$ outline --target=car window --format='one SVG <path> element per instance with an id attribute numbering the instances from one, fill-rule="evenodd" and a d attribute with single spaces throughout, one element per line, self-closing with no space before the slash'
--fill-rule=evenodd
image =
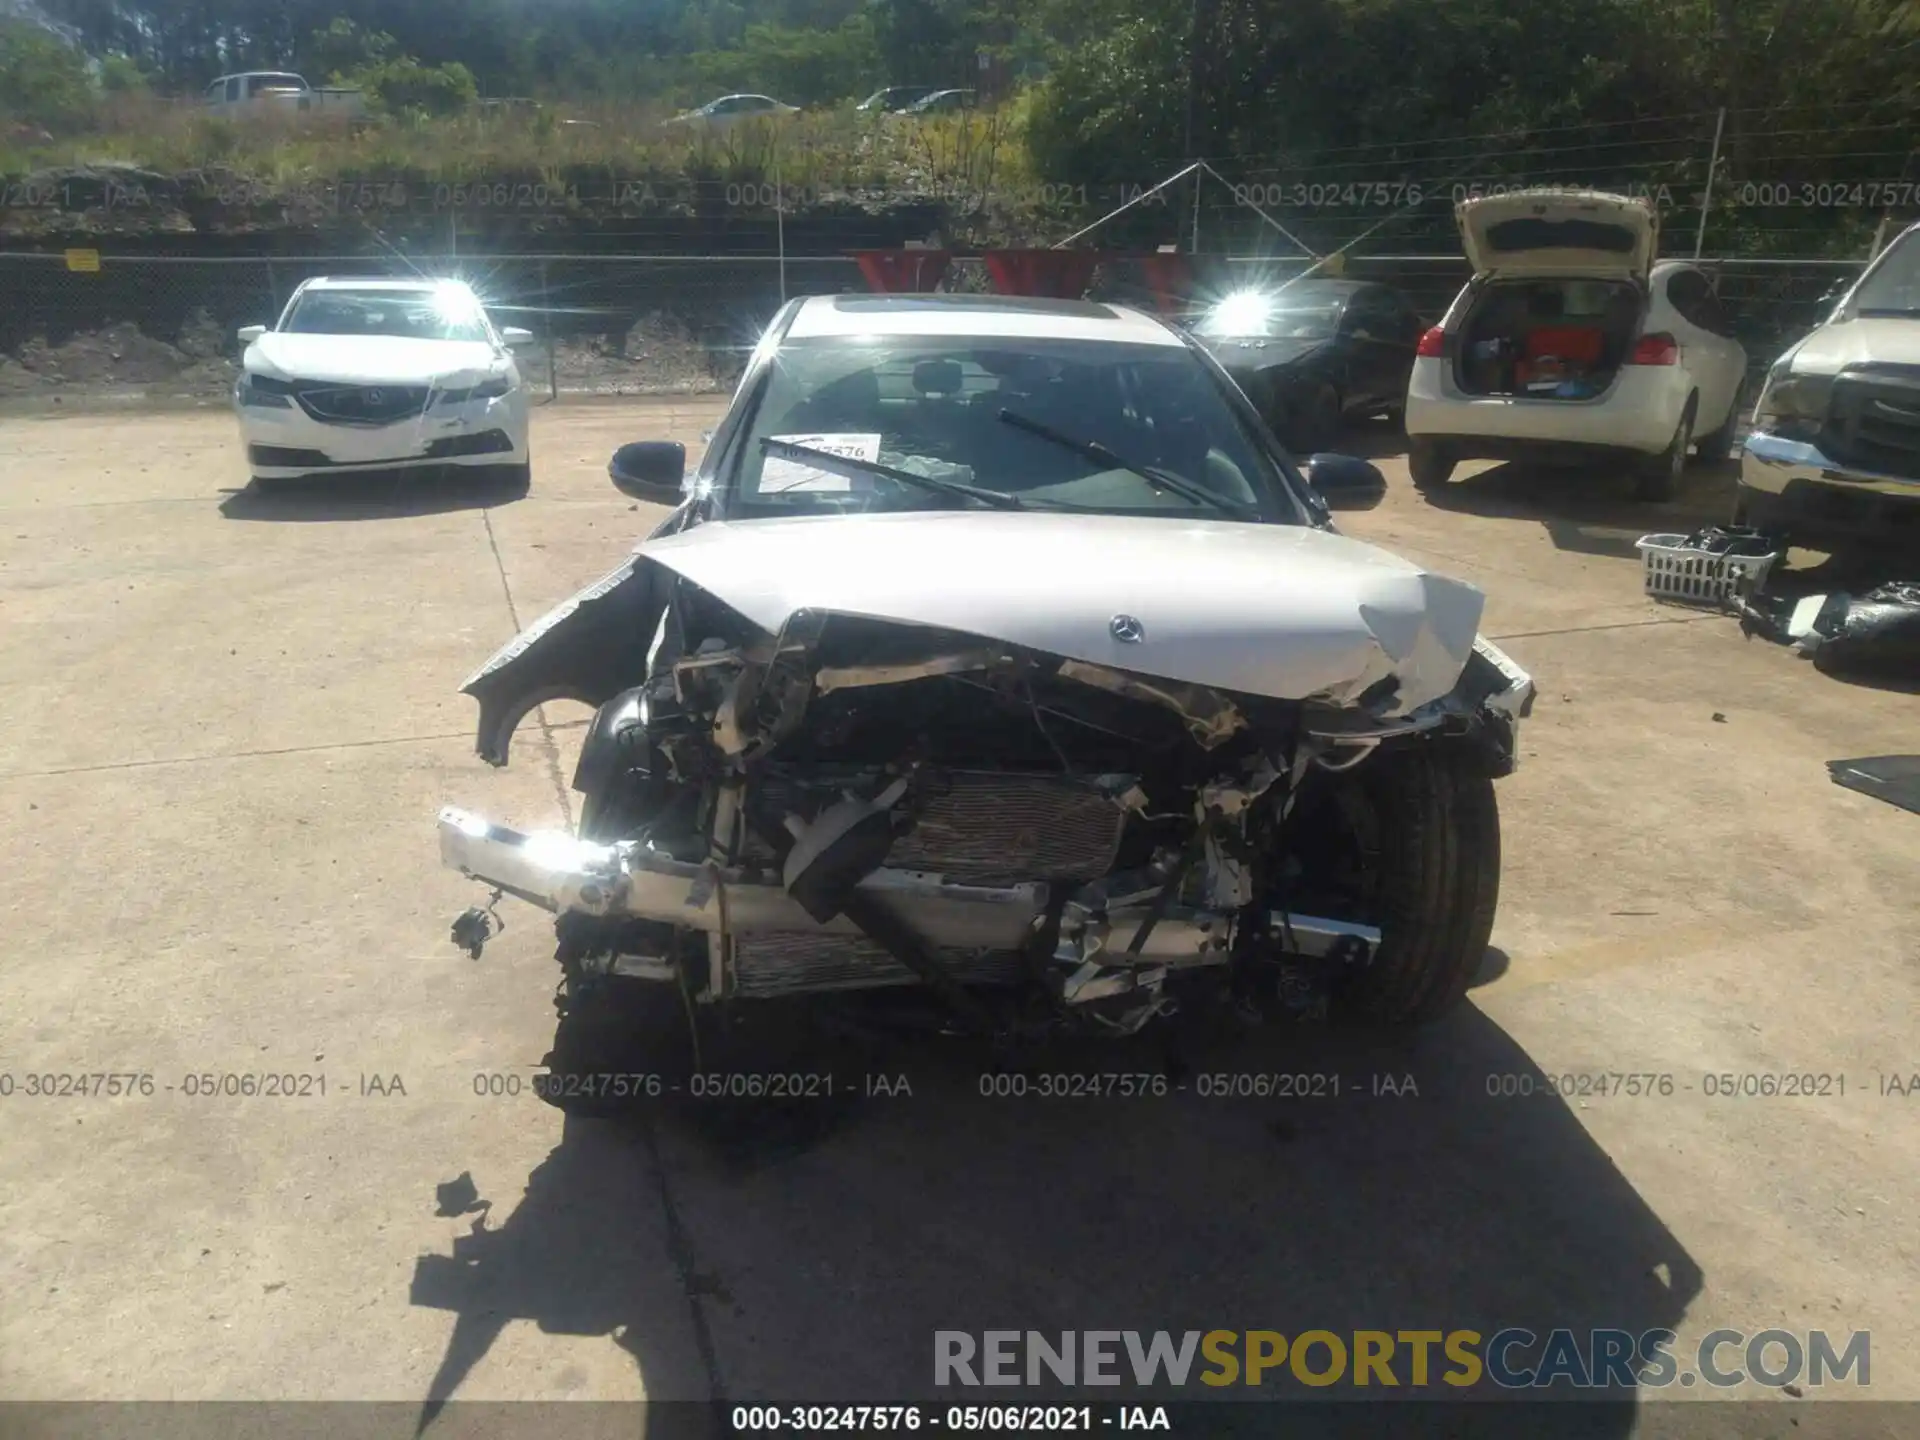
<path id="1" fill-rule="evenodd" d="M 308 291 L 295 301 L 280 329 L 292 333 L 390 337 L 413 339 L 484 342 L 491 339 L 483 313 L 469 295 L 462 291 L 406 290 L 357 290 L 325 288 Z"/>
<path id="2" fill-rule="evenodd" d="M 1701 312 L 1704 317 L 1704 328 L 1719 336 L 1731 338 L 1733 334 L 1733 323 L 1717 293 L 1710 287 L 1701 303 Z"/>
<path id="3" fill-rule="evenodd" d="M 1920 315 L 1920 232 L 1904 234 L 1891 245 L 1871 272 L 1861 283 L 1849 302 L 1850 309 L 1859 314 Z"/>
<path id="4" fill-rule="evenodd" d="M 822 470 L 793 457 L 769 456 L 760 442 L 770 437 L 963 484 L 1112 513 L 1220 512 L 1000 419 L 1004 410 L 1083 442 L 1095 442 L 1125 460 L 1164 468 L 1232 503 L 1272 510 L 1283 482 L 1214 377 L 1187 348 L 1001 337 L 861 342 L 825 339 L 790 344 L 773 360 L 734 458 L 735 508 L 760 514 L 853 504 L 897 507 L 929 503 L 928 495 L 899 481 Z"/>
<path id="5" fill-rule="evenodd" d="M 1703 272 L 1683 268 L 1671 274 L 1666 280 L 1666 295 L 1674 309 L 1689 323 L 1704 329 L 1713 330 L 1708 311 L 1712 297 L 1710 287 Z"/>
<path id="6" fill-rule="evenodd" d="M 241 91 L 241 81 L 237 78 L 226 81 L 225 94 L 225 99 L 230 102 L 239 100 Z"/>
<path id="7" fill-rule="evenodd" d="M 1397 307 L 1391 297 L 1376 291 L 1361 291 L 1356 293 L 1348 303 L 1340 324 L 1341 333 L 1352 334 L 1364 332 L 1373 339 L 1392 339 L 1404 327 L 1399 320 Z"/>

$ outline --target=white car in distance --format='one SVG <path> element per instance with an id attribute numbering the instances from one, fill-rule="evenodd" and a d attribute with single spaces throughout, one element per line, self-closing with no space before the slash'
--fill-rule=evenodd
<path id="1" fill-rule="evenodd" d="M 1637 498 L 1655 502 L 1673 499 L 1691 450 L 1703 460 L 1726 460 L 1735 444 L 1748 362 L 1704 270 L 1685 261 L 1656 262 L 1658 214 L 1644 201 L 1589 191 L 1532 191 L 1468 200 L 1455 213 L 1474 275 L 1441 322 L 1420 339 L 1404 412 L 1412 480 L 1423 491 L 1444 486 L 1460 460 L 1618 460 L 1632 467 Z"/>
<path id="2" fill-rule="evenodd" d="M 437 467 L 485 468 L 523 489 L 530 479 L 528 401 L 511 348 L 532 341 L 532 332 L 510 327 L 497 331 L 471 287 L 455 280 L 322 277 L 299 285 L 274 326 L 245 326 L 238 332 L 245 349 L 234 401 L 256 488 L 315 475 Z"/>
<path id="3" fill-rule="evenodd" d="M 664 125 L 700 129 L 724 129 L 741 122 L 757 119 L 773 119 L 798 113 L 799 108 L 760 94 L 736 94 L 718 98 L 705 105 L 667 120 Z"/>

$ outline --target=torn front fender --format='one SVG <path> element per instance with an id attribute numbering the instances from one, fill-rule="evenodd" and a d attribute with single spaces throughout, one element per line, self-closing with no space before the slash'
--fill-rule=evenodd
<path id="1" fill-rule="evenodd" d="M 476 752 L 491 765 L 506 766 L 512 737 L 527 713 L 547 700 L 568 699 L 598 708 L 645 677 L 648 651 L 659 622 L 671 578 L 636 555 L 529 626 L 464 682 L 460 690 L 480 703 Z"/>

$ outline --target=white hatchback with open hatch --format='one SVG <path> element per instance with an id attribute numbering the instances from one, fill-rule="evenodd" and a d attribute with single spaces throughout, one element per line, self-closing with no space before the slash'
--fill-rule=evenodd
<path id="1" fill-rule="evenodd" d="M 1422 337 L 1410 379 L 1405 415 L 1413 483 L 1428 491 L 1445 485 L 1462 459 L 1620 459 L 1632 466 L 1639 499 L 1672 499 L 1691 450 L 1704 460 L 1726 459 L 1735 443 L 1748 361 L 1704 269 L 1683 261 L 1656 262 L 1658 214 L 1644 201 L 1589 191 L 1534 191 L 1469 200 L 1455 212 L 1473 274 L 1441 322 Z"/>

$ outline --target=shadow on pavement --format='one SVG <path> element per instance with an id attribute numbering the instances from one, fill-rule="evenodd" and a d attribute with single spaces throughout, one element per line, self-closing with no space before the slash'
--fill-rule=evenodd
<path id="1" fill-rule="evenodd" d="M 410 1300 L 457 1317 L 425 1413 L 452 1395 L 510 1321 L 531 1321 L 550 1333 L 606 1334 L 633 1357 L 650 1398 L 762 1400 L 1085 1401 L 1367 1398 L 1350 1386 L 1312 1390 L 1269 1374 L 1266 1387 L 1095 1390 L 935 1388 L 935 1331 L 1210 1330 L 1502 1330 L 1675 1328 L 1703 1282 L 1698 1268 L 1506 1032 L 1472 1006 L 1398 1047 L 1324 1029 L 1276 1026 L 1199 1053 L 1201 1068 L 1169 1067 L 1165 1042 L 1107 1041 L 1098 1052 L 1066 1046 L 1028 1066 L 1027 1095 L 999 1095 L 970 1041 L 862 1054 L 865 1074 L 905 1074 L 913 1092 L 882 1095 L 831 1059 L 851 1099 L 810 1111 L 761 1109 L 759 1124 L 687 1104 L 615 1121 L 568 1120 L 561 1143 L 514 1196 L 492 1197 L 509 1217 L 417 1262 Z M 1039 1095 L 1042 1076 L 1095 1072 L 1172 1075 L 1167 1096 Z M 1612 1390 L 1568 1411 L 1554 1433 L 1626 1436 L 1635 1418 L 1631 1391 Z M 1350 1406 L 1304 1412 L 1287 1433 L 1344 1434 L 1366 1416 Z M 1458 1418 L 1395 1408 L 1396 1433 L 1459 1434 Z M 1272 1412 L 1226 1406 L 1217 1415 L 1250 1433 L 1272 1433 Z M 1272 1098 L 1275 1075 L 1319 1076 L 1315 1098 Z M 1202 1090 L 1248 1088 L 1266 1097 L 1203 1098 Z M 1411 1365 L 1404 1351 L 1393 1360 L 1406 1396 Z"/>
<path id="2" fill-rule="evenodd" d="M 1737 467 L 1733 463 L 1688 466 L 1679 495 L 1669 503 L 1644 502 L 1634 499 L 1631 478 L 1619 469 L 1600 467 L 1560 468 L 1517 463 L 1506 463 L 1456 480 L 1424 497 L 1437 509 L 1492 518 L 1528 519 L 1541 523 L 1559 550 L 1639 561 L 1633 542 L 1650 533 L 1688 533 L 1705 525 L 1726 523 L 1730 513 Z"/>
<path id="3" fill-rule="evenodd" d="M 1376 419 L 1348 420 L 1335 439 L 1325 448 L 1331 452 L 1351 455 L 1375 461 L 1404 456 L 1408 448 L 1407 438 L 1399 419 Z"/>
<path id="4" fill-rule="evenodd" d="M 1500 947 L 1489 946 L 1482 960 L 1481 965 L 1470 982 L 1469 988 L 1477 988 L 1492 983 L 1505 975 L 1511 967 L 1511 957 Z"/>
<path id="5" fill-rule="evenodd" d="M 335 521 L 419 516 L 508 504 L 529 494 L 527 482 L 478 468 L 443 470 L 372 471 L 272 482 L 264 488 L 257 480 L 244 489 L 228 492 L 218 507 L 224 519 L 254 521 Z"/>

